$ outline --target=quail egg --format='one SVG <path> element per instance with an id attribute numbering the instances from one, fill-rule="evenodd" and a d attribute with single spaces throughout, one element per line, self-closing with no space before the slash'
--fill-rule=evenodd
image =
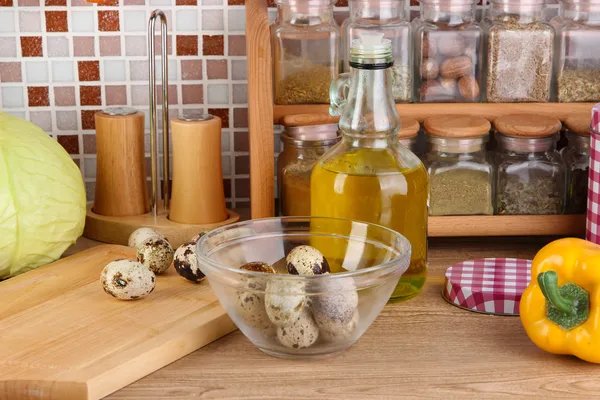
<path id="1" fill-rule="evenodd" d="M 205 280 L 205 276 L 201 271 L 199 267 L 195 249 L 196 244 L 192 242 L 185 243 L 176 250 L 174 254 L 174 267 L 177 273 L 184 278 L 192 282 L 201 282 Z"/>
<path id="2" fill-rule="evenodd" d="M 278 326 L 284 326 L 289 324 L 299 317 L 307 302 L 307 298 L 304 293 L 305 287 L 303 281 L 291 281 L 274 279 L 267 282 L 265 292 L 265 305 L 268 316 L 273 323 Z"/>
<path id="3" fill-rule="evenodd" d="M 173 260 L 174 254 L 173 249 L 168 241 L 162 238 L 149 238 L 140 244 L 137 251 L 137 260 L 156 274 L 161 274 L 168 270 Z"/>
<path id="4" fill-rule="evenodd" d="M 131 247 L 137 248 L 141 243 L 150 238 L 161 238 L 165 239 L 165 236 L 151 228 L 146 227 L 142 227 L 134 231 L 129 237 L 128 242 L 128 246 Z"/>
<path id="5" fill-rule="evenodd" d="M 255 328 L 264 331 L 272 330 L 273 325 L 268 316 L 265 307 L 264 297 L 261 293 L 241 290 L 237 292 L 237 300 L 236 304 L 239 315 L 241 315 L 246 325 L 252 328 Z"/>
<path id="6" fill-rule="evenodd" d="M 277 328 L 277 336 L 281 344 L 289 348 L 300 349 L 309 347 L 316 342 L 319 336 L 319 331 L 318 327 L 310 314 L 307 310 L 304 310 L 299 314 L 288 324 Z"/>
<path id="7" fill-rule="evenodd" d="M 347 342 L 352 336 L 356 330 L 358 324 L 359 318 L 359 313 L 356 309 L 351 320 L 346 324 L 338 324 L 318 325 L 320 329 L 321 338 L 325 341 L 330 342 L 335 342 L 340 341 Z M 331 331 L 324 328 L 327 326 Z"/>
<path id="8" fill-rule="evenodd" d="M 154 290 L 155 286 L 155 274 L 139 262 L 128 260 L 117 260 L 106 265 L 102 271 L 100 276 L 102 286 L 105 292 L 118 299 L 123 300 L 132 300 L 144 298 Z"/>
<path id="9" fill-rule="evenodd" d="M 325 289 L 323 290 L 324 294 L 319 295 L 314 298 L 311 305 L 311 309 L 317 325 L 322 329 L 332 333 L 343 332 L 348 327 L 355 316 L 358 305 L 358 295 L 353 280 L 347 280 L 334 281 L 327 283 Z"/>
<path id="10" fill-rule="evenodd" d="M 289 273 L 295 275 L 318 275 L 330 272 L 329 264 L 321 252 L 315 248 L 310 246 L 303 245 L 296 247 L 290 251 L 286 258 L 287 268 Z"/>
<path id="11" fill-rule="evenodd" d="M 256 272 L 271 273 L 273 274 L 276 273 L 274 269 L 268 264 L 263 262 L 258 261 L 256 262 L 249 262 L 241 266 L 240 269 L 250 271 Z"/>

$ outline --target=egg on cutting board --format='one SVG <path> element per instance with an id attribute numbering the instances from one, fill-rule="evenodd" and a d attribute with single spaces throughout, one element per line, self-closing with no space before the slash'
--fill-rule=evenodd
<path id="1" fill-rule="evenodd" d="M 173 248 L 167 240 L 159 237 L 155 237 L 144 240 L 137 248 L 137 260 L 156 274 L 160 274 L 166 272 L 170 266 L 173 260 L 174 254 Z"/>
<path id="2" fill-rule="evenodd" d="M 130 260 L 118 260 L 110 263 L 105 266 L 101 273 L 101 283 L 105 292 L 118 299 L 123 300 L 134 300 L 144 298 L 154 290 L 156 278 L 153 272 L 139 262 Z"/>

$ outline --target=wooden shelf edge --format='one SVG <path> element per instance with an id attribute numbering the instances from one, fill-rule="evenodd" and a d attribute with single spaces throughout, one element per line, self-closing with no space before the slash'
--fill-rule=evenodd
<path id="1" fill-rule="evenodd" d="M 433 216 L 428 219 L 428 237 L 466 237 L 489 236 L 582 236 L 585 232 L 585 215 L 502 215 L 498 216 Z"/>
<path id="2" fill-rule="evenodd" d="M 396 104 L 400 116 L 415 118 L 421 122 L 428 116 L 451 114 L 466 114 L 480 116 L 491 119 L 504 115 L 514 113 L 535 113 L 554 116 L 562 121 L 568 116 L 575 113 L 590 112 L 595 103 L 422 103 L 418 104 Z M 338 118 L 330 116 L 328 112 L 329 104 L 318 104 L 316 105 L 291 105 L 287 106 L 275 105 L 273 109 L 273 119 L 275 124 L 282 124 L 285 117 L 293 116 L 292 121 L 310 121 L 306 124 L 328 123 L 337 122 Z"/>

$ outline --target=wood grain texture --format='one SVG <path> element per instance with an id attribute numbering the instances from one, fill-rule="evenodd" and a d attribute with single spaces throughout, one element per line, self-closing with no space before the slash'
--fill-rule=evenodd
<path id="1" fill-rule="evenodd" d="M 114 299 L 103 291 L 99 279 L 101 270 L 108 262 L 121 258 L 135 259 L 135 249 L 119 246 L 101 245 L 0 283 L 0 338 L 0 367 L 0 399 L 98 399 L 164 366 L 234 330 L 235 326 L 220 306 L 208 283 L 194 284 L 186 281 L 175 273 L 173 268 L 157 278 L 156 289 L 145 299 L 127 302 Z"/>
<path id="2" fill-rule="evenodd" d="M 90 206 L 88 206 L 83 236 L 87 238 L 106 243 L 122 245 L 127 245 L 129 237 L 135 230 L 141 227 L 148 227 L 152 228 L 166 236 L 170 242 L 175 248 L 188 241 L 197 234 L 201 232 L 206 232 L 215 228 L 237 222 L 240 218 L 239 214 L 231 210 L 227 210 L 227 218 L 220 222 L 208 224 L 182 224 L 171 221 L 167 210 L 162 206 L 162 202 L 158 203 L 158 216 L 155 217 L 150 213 L 138 216 L 126 217 L 108 217 L 99 215 L 93 212 Z"/>
<path id="3" fill-rule="evenodd" d="M 388 305 L 361 339 L 347 351 L 336 357 L 317 361 L 293 361 L 276 359 L 263 354 L 237 331 L 205 347 L 111 395 L 107 399 L 173 399 L 206 398 L 258 400 L 275 399 L 461 399 L 582 399 L 597 398 L 600 386 L 600 374 L 597 366 L 566 356 L 557 356 L 543 352 L 528 339 L 518 317 L 489 316 L 461 310 L 445 302 L 441 297 L 444 270 L 456 262 L 483 257 L 509 257 L 530 258 L 552 238 L 507 238 L 501 241 L 486 239 L 434 239 L 430 241 L 429 278 L 423 294 L 407 302 Z"/>
<path id="4" fill-rule="evenodd" d="M 249 142 L 250 150 L 250 195 L 252 218 L 273 217 L 275 212 L 274 195 L 274 155 L 273 103 L 270 32 L 266 0 L 246 0 L 246 34 L 248 81 Z"/>

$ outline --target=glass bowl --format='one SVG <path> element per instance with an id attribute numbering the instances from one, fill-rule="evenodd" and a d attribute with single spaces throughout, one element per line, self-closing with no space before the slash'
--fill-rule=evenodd
<path id="1" fill-rule="evenodd" d="M 288 358 L 317 358 L 341 352 L 357 341 L 373 322 L 388 301 L 401 276 L 408 269 L 412 247 L 407 239 L 395 231 L 375 224 L 332 218 L 310 217 L 282 217 L 247 221 L 218 228 L 205 234 L 197 243 L 197 256 L 200 269 L 206 276 L 221 305 L 244 335 L 262 351 L 273 356 Z M 320 250 L 328 261 L 332 273 L 309 276 L 288 274 L 285 257 L 293 248 L 300 245 L 310 245 Z M 244 263 L 259 261 L 272 265 L 277 274 L 250 271 L 239 269 Z"/>

